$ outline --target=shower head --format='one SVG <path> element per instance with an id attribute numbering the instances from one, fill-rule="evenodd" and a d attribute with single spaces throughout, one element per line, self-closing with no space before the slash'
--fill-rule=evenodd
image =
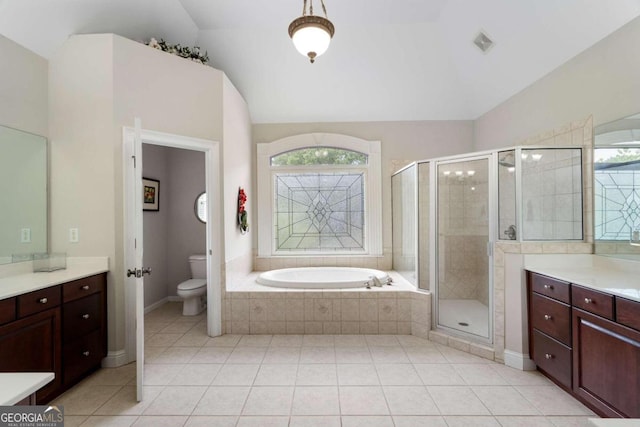
<path id="1" fill-rule="evenodd" d="M 513 152 L 509 152 L 500 157 L 499 156 L 498 162 L 500 166 L 507 167 L 514 167 L 515 165 L 515 161 Z"/>

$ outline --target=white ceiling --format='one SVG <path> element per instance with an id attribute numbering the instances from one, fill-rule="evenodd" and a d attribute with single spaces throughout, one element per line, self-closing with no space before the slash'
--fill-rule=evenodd
<path id="1" fill-rule="evenodd" d="M 208 51 L 212 66 L 224 70 L 247 100 L 254 123 L 295 122 L 475 119 L 600 40 L 640 14 L 640 0 L 325 0 L 329 17 L 337 29 L 329 50 L 312 64 L 295 50 L 287 34 L 288 23 L 302 13 L 302 0 L 0 0 L 0 33 L 48 59 L 70 34 L 112 32 L 136 40 L 147 40 L 154 37 L 185 45 L 197 44 Z M 471 43 L 481 28 L 494 40 L 495 46 L 485 55 Z M 314 1 L 316 15 L 321 11 L 319 0 Z"/>

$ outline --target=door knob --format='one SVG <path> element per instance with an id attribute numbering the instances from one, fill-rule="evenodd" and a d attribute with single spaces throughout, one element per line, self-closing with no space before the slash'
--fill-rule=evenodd
<path id="1" fill-rule="evenodd" d="M 127 277 L 131 277 L 132 276 L 137 277 L 141 277 L 142 275 L 142 273 L 140 269 L 128 269 L 127 272 Z"/>

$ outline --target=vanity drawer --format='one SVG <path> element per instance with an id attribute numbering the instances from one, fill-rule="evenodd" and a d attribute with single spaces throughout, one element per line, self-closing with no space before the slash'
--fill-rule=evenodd
<path id="1" fill-rule="evenodd" d="M 614 297 L 611 295 L 574 285 L 572 287 L 572 304 L 573 306 L 608 319 L 613 320 L 614 318 L 613 303 Z"/>
<path id="2" fill-rule="evenodd" d="M 19 319 L 60 305 L 61 299 L 61 295 L 60 286 L 55 286 L 24 294 L 17 297 L 17 312 Z"/>
<path id="3" fill-rule="evenodd" d="M 570 306 L 532 292 L 531 309 L 531 323 L 533 328 L 537 329 L 569 346 L 571 345 L 571 315 Z"/>
<path id="4" fill-rule="evenodd" d="M 13 321 L 16 317 L 16 298 L 7 298 L 9 299 L 0 300 L 0 325 L 6 323 Z"/>
<path id="5" fill-rule="evenodd" d="M 640 302 L 629 300 L 622 298 L 616 297 L 616 321 L 621 324 L 635 329 L 640 331 Z"/>
<path id="6" fill-rule="evenodd" d="M 102 292 L 104 287 L 105 278 L 104 274 L 100 274 L 66 283 L 63 286 L 63 301 L 66 302 L 85 297 L 86 296 L 97 293 Z"/>
<path id="7" fill-rule="evenodd" d="M 102 319 L 101 304 L 101 294 L 93 294 L 93 295 L 64 304 L 63 309 L 63 338 L 64 342 L 71 341 L 84 335 L 96 329 L 100 328 Z"/>
<path id="8" fill-rule="evenodd" d="M 544 371 L 560 383 L 570 389 L 572 376 L 572 350 L 568 347 L 560 343 L 540 332 L 533 330 L 534 361 L 540 369 Z"/>
<path id="9" fill-rule="evenodd" d="M 63 381 L 65 385 L 71 383 L 95 367 L 99 366 L 103 357 L 101 334 L 99 329 L 89 334 L 79 338 L 74 341 L 64 345 L 63 350 Z"/>
<path id="10" fill-rule="evenodd" d="M 531 290 L 538 293 L 558 300 L 568 304 L 570 303 L 570 287 L 569 283 L 535 273 L 529 271 L 529 277 L 531 285 Z"/>

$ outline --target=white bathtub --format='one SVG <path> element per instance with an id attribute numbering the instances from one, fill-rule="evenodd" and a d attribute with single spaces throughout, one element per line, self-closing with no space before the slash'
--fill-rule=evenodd
<path id="1" fill-rule="evenodd" d="M 256 280 L 258 284 L 275 287 L 290 288 L 319 289 L 354 288 L 364 287 L 367 281 L 370 281 L 373 276 L 377 277 L 381 281 L 385 283 L 388 277 L 387 273 L 382 271 L 373 269 L 342 267 L 306 267 L 302 268 L 289 268 L 269 271 L 261 273 Z"/>

